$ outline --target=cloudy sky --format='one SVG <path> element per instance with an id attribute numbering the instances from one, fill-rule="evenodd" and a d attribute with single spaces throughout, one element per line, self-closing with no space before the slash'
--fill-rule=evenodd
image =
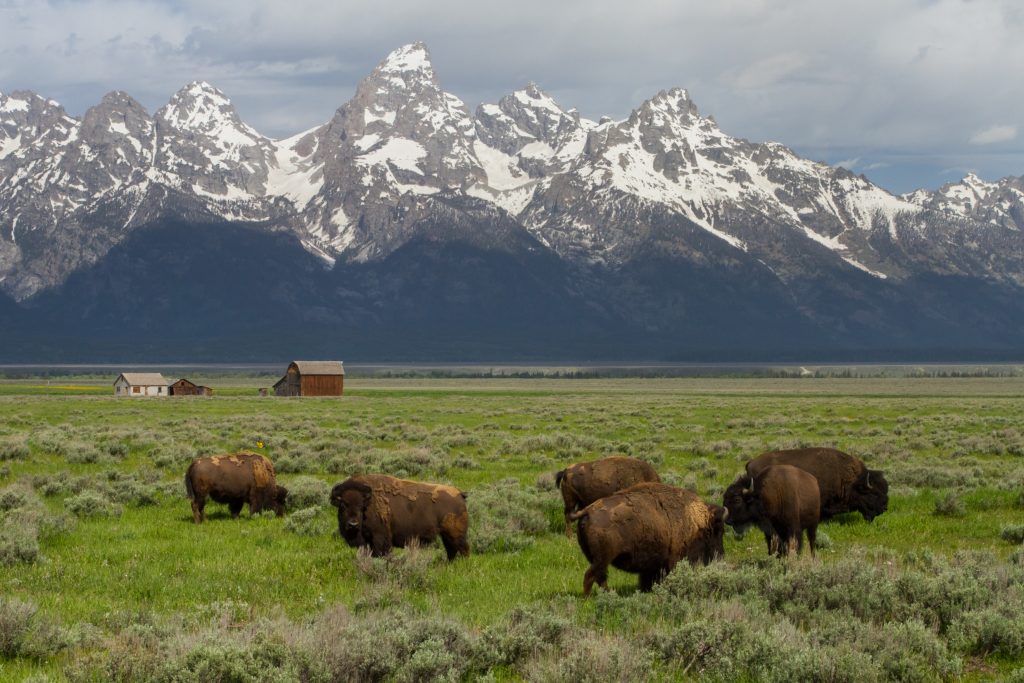
<path id="1" fill-rule="evenodd" d="M 31 89 L 59 101 L 77 116 L 112 89 L 125 90 L 153 111 L 191 80 L 205 79 L 229 94 L 245 120 L 266 135 L 283 137 L 323 122 L 353 94 L 357 82 L 394 48 L 413 41 L 426 42 L 443 87 L 475 108 L 533 80 L 567 108 L 576 107 L 587 117 L 621 117 L 662 88 L 685 86 L 703 114 L 712 114 L 726 133 L 759 141 L 776 140 L 811 158 L 849 167 L 895 192 L 937 187 L 972 171 L 989 180 L 1024 173 L 1024 3 L 1014 0 L 634 0 L 519 0 L 515 3 L 480 0 L 402 0 L 394 2 L 287 0 L 0 0 L 0 91 Z"/>

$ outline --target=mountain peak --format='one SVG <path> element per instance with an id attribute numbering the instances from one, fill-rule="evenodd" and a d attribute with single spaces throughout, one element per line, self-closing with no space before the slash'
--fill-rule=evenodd
<path id="1" fill-rule="evenodd" d="M 423 42 L 414 42 L 401 47 L 393 51 L 376 67 L 375 71 L 382 74 L 391 75 L 414 73 L 421 74 L 430 80 L 434 80 L 434 72 L 428 49 Z"/>
<path id="2" fill-rule="evenodd" d="M 105 94 L 102 99 L 99 106 L 106 108 L 139 110 L 145 113 L 145 108 L 136 100 L 127 93 L 120 90 L 115 90 Z"/>
<path id="3" fill-rule="evenodd" d="M 666 90 L 662 90 L 643 104 L 641 108 L 649 108 L 677 116 L 694 115 L 699 116 L 699 111 L 690 98 L 687 90 L 677 87 Z"/>
<path id="4" fill-rule="evenodd" d="M 159 120 L 175 129 L 195 131 L 206 134 L 219 134 L 226 130 L 240 130 L 248 140 L 242 141 L 251 145 L 258 134 L 240 120 L 231 101 L 224 93 L 207 82 L 196 80 L 181 88 L 157 114 Z"/>

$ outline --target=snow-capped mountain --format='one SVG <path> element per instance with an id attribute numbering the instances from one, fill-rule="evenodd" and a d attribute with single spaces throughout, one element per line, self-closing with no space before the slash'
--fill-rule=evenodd
<path id="1" fill-rule="evenodd" d="M 416 239 L 460 240 L 494 249 L 548 250 L 576 269 L 624 270 L 654 254 L 699 267 L 760 269 L 813 317 L 812 307 L 803 300 L 833 286 L 847 293 L 851 282 L 899 284 L 926 276 L 963 277 L 1024 287 L 1024 180 L 1012 177 L 991 184 L 973 176 L 934 191 L 895 196 L 844 169 L 804 159 L 780 144 L 750 142 L 724 133 L 712 117 L 703 116 L 684 89 L 660 91 L 621 121 L 591 121 L 562 106 L 533 83 L 471 113 L 462 100 L 443 90 L 425 45 L 415 43 L 392 52 L 358 86 L 354 96 L 325 124 L 282 140 L 270 140 L 243 122 L 225 94 L 203 81 L 186 85 L 152 116 L 126 93 L 111 92 L 79 119 L 69 116 L 57 103 L 26 91 L 0 95 L 0 288 L 20 300 L 64 282 L 71 273 L 98 261 L 140 227 L 167 217 L 193 222 L 240 221 L 292 235 L 326 266 L 379 262 Z"/>

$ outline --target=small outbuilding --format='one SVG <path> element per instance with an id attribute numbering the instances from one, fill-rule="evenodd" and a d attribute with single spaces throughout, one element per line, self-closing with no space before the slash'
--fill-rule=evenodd
<path id="1" fill-rule="evenodd" d="M 168 381 L 159 373 L 121 373 L 113 383 L 115 396 L 139 397 L 152 396 L 164 397 L 169 395 L 168 390 Z"/>
<path id="2" fill-rule="evenodd" d="M 286 373 L 273 387 L 276 396 L 342 396 L 344 386 L 344 370 L 342 361 L 293 361 L 288 367 Z"/>
<path id="3" fill-rule="evenodd" d="M 174 396 L 211 396 L 213 392 L 212 388 L 206 386 L 198 385 L 185 378 L 182 378 L 169 385 L 169 395 Z"/>

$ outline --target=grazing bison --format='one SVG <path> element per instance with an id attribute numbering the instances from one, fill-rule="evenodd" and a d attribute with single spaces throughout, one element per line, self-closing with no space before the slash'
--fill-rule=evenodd
<path id="1" fill-rule="evenodd" d="M 818 481 L 812 474 L 790 465 L 773 465 L 763 470 L 753 479 L 753 488 L 743 488 L 750 479 L 745 476 L 728 487 L 724 495 L 723 505 L 728 511 L 728 524 L 738 529 L 755 523 L 763 532 L 770 554 L 783 555 L 802 551 L 803 530 L 806 530 L 812 557 L 816 550 L 816 530 L 820 516 L 820 499 Z"/>
<path id="2" fill-rule="evenodd" d="M 723 542 L 724 522 L 728 513 L 721 507 L 706 504 L 693 492 L 659 483 L 645 482 L 600 499 L 571 516 L 578 521 L 577 536 L 580 547 L 590 564 L 584 575 L 583 594 L 588 597 L 594 583 L 607 589 L 607 573 L 609 564 L 623 571 L 639 574 L 639 589 L 646 592 L 682 559 L 705 564 L 724 554 Z"/>
<path id="3" fill-rule="evenodd" d="M 277 485 L 273 464 L 264 456 L 249 452 L 236 453 L 195 459 L 190 465 L 185 475 L 185 489 L 190 500 L 195 523 L 200 523 L 205 520 L 204 509 L 207 497 L 218 503 L 227 503 L 232 517 L 237 518 L 244 504 L 248 502 L 251 515 L 270 507 L 279 516 L 283 515 L 287 492 L 285 488 Z"/>
<path id="4" fill-rule="evenodd" d="M 385 475 L 356 475 L 333 487 L 330 497 L 331 504 L 338 508 L 339 533 L 350 547 L 368 546 L 375 557 L 387 555 L 393 546 L 404 547 L 411 541 L 429 542 L 440 536 L 449 560 L 454 559 L 456 555 L 469 556 L 470 548 L 467 540 L 468 514 L 465 499 L 467 494 L 450 486 L 404 480 Z"/>
<path id="5" fill-rule="evenodd" d="M 613 456 L 590 462 L 573 464 L 555 474 L 555 481 L 561 492 L 564 501 L 565 531 L 567 536 L 571 536 L 572 529 L 570 517 L 572 513 L 589 505 L 599 499 L 639 483 L 646 482 L 660 482 L 659 476 L 650 464 L 634 458 L 622 456 Z"/>
<path id="6" fill-rule="evenodd" d="M 747 477 L 752 479 L 771 465 L 788 464 L 810 473 L 817 479 L 821 500 L 821 520 L 825 521 L 838 514 L 858 510 L 868 522 L 886 511 L 888 503 L 888 484 L 882 472 L 877 470 L 869 470 L 860 459 L 838 450 L 830 448 L 802 448 L 766 452 L 748 462 L 746 468 Z M 749 480 L 745 488 L 751 488 Z"/>

